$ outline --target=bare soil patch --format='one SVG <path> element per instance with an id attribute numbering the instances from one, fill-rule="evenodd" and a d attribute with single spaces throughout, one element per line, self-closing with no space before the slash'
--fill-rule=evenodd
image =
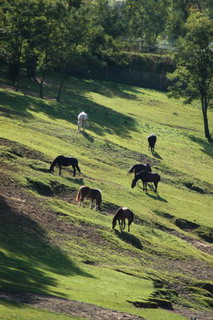
<path id="1" fill-rule="evenodd" d="M 0 299 L 12 302 L 25 304 L 35 308 L 44 309 L 55 312 L 59 312 L 88 319 L 95 320 L 142 320 L 145 318 L 136 315 L 128 314 L 121 312 L 104 308 L 86 303 L 81 302 L 67 299 L 42 295 L 36 293 L 26 292 L 22 292 L 6 291 L 4 292 L 0 292 Z"/>

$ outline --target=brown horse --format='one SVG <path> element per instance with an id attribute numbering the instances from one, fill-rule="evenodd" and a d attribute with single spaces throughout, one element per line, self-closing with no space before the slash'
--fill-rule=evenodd
<path id="1" fill-rule="evenodd" d="M 128 219 L 128 232 L 130 232 L 130 226 L 133 221 L 133 216 L 134 216 L 132 211 L 126 207 L 120 207 L 117 211 L 112 221 L 112 229 L 114 229 L 116 225 L 117 220 L 118 221 L 121 233 L 125 228 L 125 224 L 126 225 L 125 219 Z"/>
<path id="2" fill-rule="evenodd" d="M 90 207 L 92 210 L 93 205 L 93 201 L 96 200 L 96 204 L 94 207 L 95 211 L 98 207 L 99 210 L 102 200 L 102 195 L 100 190 L 98 189 L 92 189 L 87 186 L 82 186 L 78 191 L 77 195 L 76 200 L 78 203 L 78 205 L 81 205 L 81 203 L 83 204 L 84 198 L 89 199 L 91 199 Z"/>
<path id="3" fill-rule="evenodd" d="M 132 181 L 131 187 L 134 188 L 136 184 L 136 182 L 140 179 L 142 180 L 143 184 L 143 190 L 147 191 L 147 183 L 149 182 L 153 182 L 155 187 L 155 190 L 153 191 L 157 192 L 158 183 L 161 179 L 160 175 L 159 174 L 145 171 L 141 171 L 143 172 L 138 173 L 134 179 Z"/>

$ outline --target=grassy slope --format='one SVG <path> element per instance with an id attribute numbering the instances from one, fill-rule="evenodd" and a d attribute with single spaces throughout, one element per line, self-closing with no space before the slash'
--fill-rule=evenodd
<path id="1" fill-rule="evenodd" d="M 37 310 L 20 304 L 18 305 L 14 303 L 4 302 L 0 304 L 0 320 L 9 320 L 13 319 L 20 320 L 36 320 L 40 319 L 51 320 L 81 320 L 81 318 L 74 317 L 63 315 L 59 313 L 55 313 L 41 310 Z"/>
<path id="2" fill-rule="evenodd" d="M 77 230 L 83 225 L 87 226 L 87 233 L 83 236 L 74 231 L 71 236 L 58 230 L 44 231 L 58 246 L 48 245 L 39 237 L 26 233 L 27 247 L 19 240 L 15 243 L 11 233 L 18 239 L 21 231 L 9 225 L 7 230 L 1 230 L 3 260 L 9 274 L 0 274 L 4 285 L 58 295 L 143 316 L 148 320 L 157 319 L 183 319 L 183 317 L 161 309 L 137 309 L 128 302 L 146 300 L 156 291 L 153 280 L 159 279 L 171 289 L 176 282 L 193 284 L 202 279 L 192 272 L 181 272 L 181 263 L 202 263 L 208 266 L 212 265 L 212 257 L 184 240 L 184 235 L 199 241 L 199 235 L 209 236 L 212 232 L 212 218 L 209 211 L 212 206 L 212 194 L 210 194 L 212 179 L 212 148 L 203 138 L 203 125 L 199 109 L 191 106 L 183 106 L 180 102 L 168 99 L 165 94 L 139 88 L 107 83 L 72 79 L 67 86 L 63 103 L 59 104 L 52 100 L 43 101 L 34 97 L 1 89 L 2 113 L 0 129 L 2 137 L 19 144 L 1 147 L 1 161 L 9 165 L 14 164 L 18 172 L 8 171 L 14 180 L 53 210 L 61 214 L 58 218 Z M 132 176 L 126 174 L 129 167 L 136 163 L 150 161 L 155 169 L 162 177 L 157 195 L 150 191 L 146 194 L 138 187 L 130 189 Z M 84 184 L 101 189 L 103 194 L 103 205 L 101 213 L 92 211 L 88 208 L 78 208 L 72 198 L 62 199 L 60 190 L 71 191 L 74 197 L 79 186 Z M 62 171 L 62 177 L 47 174 L 43 169 L 48 169 L 50 162 L 59 154 L 70 155 L 78 158 L 83 175 L 72 179 L 69 168 Z M 111 231 L 111 219 L 116 207 L 121 205 L 130 207 L 137 217 L 130 234 Z M 88 112 L 90 125 L 85 135 L 78 135 L 76 128 L 76 115 L 83 110 Z M 180 304 L 205 306 L 201 294 L 187 300 L 185 296 L 172 296 L 171 300 Z M 174 223 L 175 218 L 184 219 L 200 225 L 197 229 L 186 232 L 177 227 Z M 37 160 L 27 157 L 20 157 L 19 143 L 44 155 Z M 156 152 L 153 157 L 147 149 L 147 135 L 156 131 L 158 138 Z M 203 195 L 186 187 L 187 182 L 206 191 Z M 52 191 L 60 197 L 46 197 L 46 190 Z M 49 84 L 46 94 L 50 95 L 54 85 Z M 26 282 L 18 280 L 24 273 Z M 208 120 L 211 124 L 213 117 L 211 113 Z M 164 230 L 175 230 L 175 235 Z M 165 218 L 168 213 L 172 219 Z M 26 271 L 20 273 L 20 267 Z M 16 268 L 11 267 L 15 262 Z M 89 264 L 82 263 L 89 260 Z M 12 273 L 12 280 L 8 280 Z M 66 256 L 61 249 L 65 250 Z"/>

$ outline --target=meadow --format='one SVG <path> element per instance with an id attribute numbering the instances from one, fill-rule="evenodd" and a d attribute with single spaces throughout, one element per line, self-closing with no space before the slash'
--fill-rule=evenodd
<path id="1" fill-rule="evenodd" d="M 213 305 L 212 252 L 213 230 L 212 226 L 213 188 L 212 160 L 213 146 L 204 139 L 202 115 L 198 105 L 185 105 L 179 100 L 169 99 L 165 93 L 116 83 L 70 78 L 64 89 L 61 103 L 55 102 L 54 95 L 57 85 L 57 76 L 53 76 L 45 85 L 44 100 L 38 98 L 35 84 L 23 80 L 18 93 L 1 82 L 0 95 L 0 171 L 1 181 L 0 207 L 2 215 L 0 229 L 1 248 L 0 291 L 0 319 L 54 319 L 52 311 L 39 310 L 29 302 L 4 299 L 14 292 L 27 292 L 87 303 L 90 307 L 94 306 L 125 313 L 142 317 L 147 320 L 181 320 L 197 315 L 199 319 L 211 319 L 211 309 Z M 132 175 L 126 172 L 135 163 L 150 163 L 153 171 L 162 175 L 156 194 L 151 187 L 147 193 L 143 191 L 141 181 L 131 190 Z M 103 201 L 100 211 L 91 210 L 87 200 L 85 207 L 78 207 L 75 200 L 78 189 L 82 184 L 102 190 Z M 128 206 L 135 214 L 130 233 L 112 229 L 112 219 L 119 206 Z M 48 171 L 51 163 L 58 154 L 77 158 L 82 172 L 73 177 L 71 168 L 62 168 L 62 175 L 58 176 L 58 168 L 52 175 Z M 77 114 L 83 110 L 89 114 L 89 125 L 85 133 L 77 134 Z M 147 136 L 153 132 L 157 135 L 156 151 L 152 154 L 148 149 Z M 77 319 L 72 315 L 55 313 L 56 319 Z M 212 110 L 209 114 L 210 128 L 213 123 Z M 87 316 L 79 314 L 79 319 Z"/>

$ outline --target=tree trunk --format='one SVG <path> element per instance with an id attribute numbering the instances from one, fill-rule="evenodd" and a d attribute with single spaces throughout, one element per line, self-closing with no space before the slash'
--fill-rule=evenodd
<path id="1" fill-rule="evenodd" d="M 27 62 L 27 78 L 29 79 L 33 79 L 33 81 L 36 77 L 36 70 L 37 62 L 37 58 L 35 55 L 33 58 L 32 56 L 30 60 L 30 57 Z"/>
<path id="2" fill-rule="evenodd" d="M 12 84 L 14 87 L 17 80 L 19 74 L 20 68 L 20 66 L 18 62 L 13 62 L 9 64 L 9 74 L 12 81 Z"/>
<path id="3" fill-rule="evenodd" d="M 43 94 L 43 83 L 46 75 L 46 71 L 48 70 L 44 70 L 41 81 L 39 85 L 40 89 L 40 98 L 44 99 Z"/>
<path id="4" fill-rule="evenodd" d="M 56 98 L 57 102 L 60 102 L 60 99 L 63 86 L 64 82 L 66 78 L 66 75 L 63 75 L 61 79 L 61 80 L 59 88 L 58 93 Z"/>
<path id="5" fill-rule="evenodd" d="M 203 116 L 204 124 L 204 128 L 205 136 L 209 142 L 212 142 L 212 138 L 209 130 L 208 120 L 207 113 L 208 106 L 206 101 L 205 100 L 207 99 L 203 98 L 205 99 L 202 99 L 202 108 Z"/>

